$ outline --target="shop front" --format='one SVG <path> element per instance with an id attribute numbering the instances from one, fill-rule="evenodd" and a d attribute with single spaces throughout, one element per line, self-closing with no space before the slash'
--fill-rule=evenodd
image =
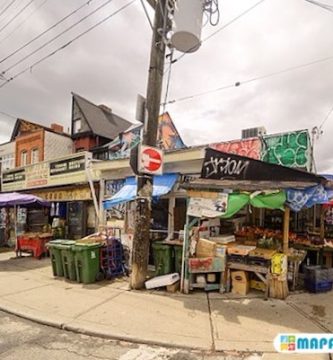
<path id="1" fill-rule="evenodd" d="M 41 209 L 27 209 L 25 213 L 20 213 L 18 217 L 20 223 L 24 228 L 24 223 L 28 223 L 33 231 L 39 231 L 44 227 L 48 227 L 53 233 L 56 238 L 63 238 L 78 239 L 92 233 L 96 230 L 98 222 L 98 210 L 97 195 L 99 191 L 98 175 L 90 170 L 91 153 L 83 152 L 51 161 L 47 161 L 6 172 L 4 172 L 2 180 L 2 188 L 4 192 L 11 191 L 18 191 L 33 194 L 51 203 L 50 209 L 46 212 Z M 3 222 L 7 221 L 8 216 L 2 216 Z"/>
<path id="2" fill-rule="evenodd" d="M 245 296 L 252 288 L 264 291 L 265 296 L 283 298 L 303 280 L 306 289 L 315 292 L 332 288 L 332 272 L 321 267 L 313 268 L 310 264 L 321 265 L 315 261 L 305 260 L 308 255 L 307 249 L 297 247 L 304 233 L 300 232 L 300 224 L 309 225 L 305 220 L 314 212 L 314 206 L 327 203 L 331 195 L 330 185 L 324 177 L 235 155 L 207 149 L 200 178 L 185 185 L 189 198 L 187 213 L 187 221 L 183 251 L 183 264 L 181 280 L 181 287 L 186 293 L 197 288 L 207 290 L 219 289 L 221 293 L 230 291 Z M 308 242 L 311 236 L 308 232 L 305 237 Z M 310 214 L 299 214 L 302 209 Z M 303 276 L 299 275 L 300 264 Z M 319 217 L 324 219 L 324 214 Z"/>

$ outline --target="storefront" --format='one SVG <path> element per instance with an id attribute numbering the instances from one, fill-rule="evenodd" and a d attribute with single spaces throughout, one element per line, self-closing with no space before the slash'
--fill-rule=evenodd
<path id="1" fill-rule="evenodd" d="M 47 161 L 5 172 L 2 179 L 2 188 L 4 192 L 15 191 L 30 193 L 40 197 L 45 200 L 50 202 L 51 206 L 47 214 L 43 211 L 39 209 L 28 209 L 25 216 L 29 223 L 36 231 L 41 227 L 49 225 L 52 229 L 56 238 L 68 238 L 77 239 L 94 232 L 98 225 L 98 214 L 99 210 L 97 201 L 99 190 L 98 174 L 90 169 L 91 154 L 87 152 L 75 154 L 51 161 Z M 23 219 L 23 213 L 21 217 Z"/>
<path id="2" fill-rule="evenodd" d="M 288 286 L 294 288 L 297 281 L 299 265 L 305 260 L 306 252 L 295 246 L 302 233 L 290 232 L 290 210 L 297 211 L 327 202 L 331 195 L 330 185 L 324 177 L 235 155 L 207 149 L 200 178 L 185 185 L 189 198 L 187 213 L 187 222 L 184 245 L 182 277 L 182 289 L 186 292 L 196 288 L 207 290 L 218 289 L 222 292 L 231 291 L 244 295 L 252 287 L 264 290 L 266 296 L 285 298 L 288 293 Z M 293 215 L 295 226 L 299 226 L 301 221 L 297 222 L 298 215 Z M 331 279 L 324 285 L 332 285 Z M 313 289 L 317 290 L 317 283 Z"/>

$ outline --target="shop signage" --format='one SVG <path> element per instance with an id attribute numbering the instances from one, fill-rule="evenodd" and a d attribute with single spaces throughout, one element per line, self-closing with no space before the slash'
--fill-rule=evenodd
<path id="1" fill-rule="evenodd" d="M 228 194 L 224 193 L 218 193 L 215 198 L 204 198 L 196 197 L 198 198 L 191 197 L 189 203 L 187 213 L 189 216 L 200 217 L 198 218 L 205 217 L 212 218 L 222 216 L 227 212 L 228 202 Z"/>
<path id="2" fill-rule="evenodd" d="M 224 180 L 236 180 L 259 181 L 292 181 L 320 183 L 320 182 L 325 180 L 319 176 L 283 166 L 266 163 L 265 162 L 237 155 L 223 152 L 208 148 L 206 151 L 201 173 L 201 178 L 207 179 Z"/>
<path id="3" fill-rule="evenodd" d="M 58 202 L 65 201 L 76 201 L 91 200 L 92 198 L 91 192 L 89 187 L 87 185 L 87 187 L 71 189 L 58 190 L 56 189 L 48 191 L 34 191 L 34 195 L 38 196 L 45 200 L 50 201 L 54 201 Z"/>
<path id="4" fill-rule="evenodd" d="M 78 183 L 87 182 L 87 178 L 85 170 L 86 168 L 86 162 L 89 156 L 91 156 L 90 153 L 80 154 L 75 154 L 59 160 L 53 161 L 46 161 L 35 164 L 29 165 L 18 170 L 10 170 L 3 173 L 2 182 L 2 191 L 13 191 L 29 189 L 52 186 L 58 186 Z"/>
<path id="5" fill-rule="evenodd" d="M 139 173 L 142 173 L 156 175 L 163 175 L 163 152 L 161 149 L 145 145 L 141 145 L 139 149 L 138 170 Z"/>
<path id="6" fill-rule="evenodd" d="M 19 171 L 14 171 L 7 173 L 4 172 L 2 176 L 2 184 L 20 183 L 25 181 L 25 171 L 23 170 L 17 170 Z"/>
<path id="7" fill-rule="evenodd" d="M 50 176 L 54 176 L 59 175 L 66 174 L 78 171 L 82 171 L 85 169 L 85 165 L 86 161 L 85 156 L 81 156 L 74 159 L 68 159 L 52 162 L 49 164 L 50 172 Z"/>

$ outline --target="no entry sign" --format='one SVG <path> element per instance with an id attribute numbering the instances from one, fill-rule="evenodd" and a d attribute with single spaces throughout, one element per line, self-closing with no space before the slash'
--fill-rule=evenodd
<path id="1" fill-rule="evenodd" d="M 163 152 L 161 149 L 149 146 L 143 145 L 142 145 L 139 150 L 138 169 L 139 173 L 144 173 L 148 174 L 161 175 L 163 174 Z"/>

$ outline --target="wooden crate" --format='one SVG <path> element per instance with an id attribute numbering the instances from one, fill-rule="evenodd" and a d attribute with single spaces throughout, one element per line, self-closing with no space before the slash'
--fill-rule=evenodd
<path id="1" fill-rule="evenodd" d="M 250 251 L 249 254 L 250 257 L 261 258 L 268 260 L 272 259 L 273 255 L 275 255 L 277 251 L 273 249 L 272 249 L 257 248 Z"/>

